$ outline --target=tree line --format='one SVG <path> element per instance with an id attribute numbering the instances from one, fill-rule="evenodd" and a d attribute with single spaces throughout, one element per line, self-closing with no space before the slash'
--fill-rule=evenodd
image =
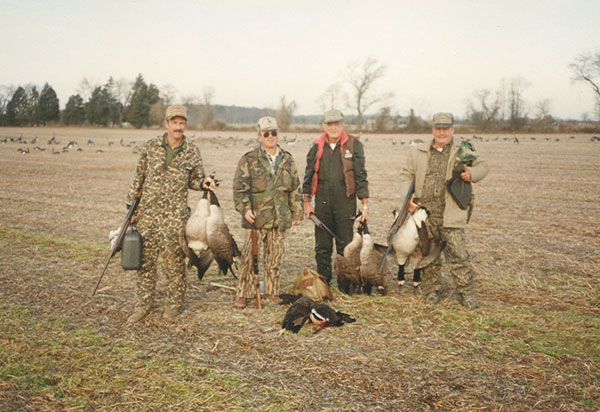
<path id="1" fill-rule="evenodd" d="M 53 122 L 66 125 L 131 126 L 138 128 L 161 125 L 166 107 L 174 102 L 175 90 L 170 84 L 159 88 L 155 84 L 147 83 L 140 73 L 133 82 L 110 77 L 105 84 L 95 84 L 86 79 L 81 81 L 77 94 L 70 96 L 62 112 L 55 90 L 46 82 L 40 93 L 35 85 L 14 87 L 0 86 L 0 126 L 38 126 Z M 353 114 L 346 116 L 348 125 L 359 133 L 364 130 L 380 132 L 407 132 L 414 133 L 429 132 L 430 122 L 422 118 L 412 109 L 404 116 L 390 103 L 394 94 L 377 90 L 375 85 L 385 74 L 387 67 L 371 57 L 363 60 L 349 63 L 339 81 L 331 84 L 317 100 L 323 112 L 330 109 L 349 109 Z M 541 99 L 534 106 L 525 101 L 525 91 L 531 84 L 521 76 L 502 80 L 497 88 L 475 90 L 465 102 L 466 112 L 460 122 L 464 127 L 483 132 L 556 131 L 560 121 L 550 114 L 550 99 Z M 304 129 L 308 121 L 318 123 L 317 116 L 294 116 L 298 105 L 282 95 L 277 109 L 240 108 L 235 106 L 214 106 L 213 101 L 215 90 L 207 86 L 200 97 L 191 95 L 182 97 L 182 103 L 188 107 L 189 123 L 205 130 L 218 130 L 232 127 L 225 122 L 240 124 L 254 123 L 259 116 L 274 115 L 283 131 L 288 131 L 295 122 Z M 588 84 L 596 95 L 595 117 L 600 121 L 600 52 L 579 55 L 569 67 L 573 74 L 572 81 Z M 365 113 L 378 105 L 380 109 L 372 116 Z"/>

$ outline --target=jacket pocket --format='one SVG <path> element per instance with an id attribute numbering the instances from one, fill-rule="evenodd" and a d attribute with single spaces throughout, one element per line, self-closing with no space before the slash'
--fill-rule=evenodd
<path id="1" fill-rule="evenodd" d="M 252 188 L 252 193 L 260 193 L 265 191 L 267 187 L 267 180 L 266 171 L 261 168 L 256 168 L 252 170 L 251 182 Z"/>

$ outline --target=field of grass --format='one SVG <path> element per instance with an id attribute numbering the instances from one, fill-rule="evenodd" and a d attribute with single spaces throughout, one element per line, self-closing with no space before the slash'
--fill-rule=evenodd
<path id="1" fill-rule="evenodd" d="M 490 175 L 475 186 L 476 208 L 466 234 L 477 276 L 476 299 L 480 308 L 468 312 L 451 297 L 452 283 L 447 279 L 441 303 L 435 306 L 425 305 L 418 290 L 392 284 L 388 296 L 343 295 L 334 287 L 334 307 L 356 316 L 358 322 L 314 334 L 307 326 L 297 335 L 277 335 L 286 308 L 270 305 L 262 309 L 233 309 L 234 292 L 209 285 L 211 281 L 235 287 L 235 279 L 219 276 L 214 265 L 200 283 L 190 269 L 185 310 L 173 324 L 162 320 L 162 279 L 156 310 L 142 322 L 129 327 L 125 321 L 134 304 L 134 275 L 119 267 L 119 255 L 113 259 L 95 298 L 89 297 L 109 252 L 108 232 L 120 225 L 125 214 L 124 199 L 137 162 L 136 147 L 160 132 L 156 130 L 57 128 L 0 128 L 0 171 L 0 361 L 0 411 L 413 411 L 598 411 L 600 407 L 600 144 L 585 136 L 519 136 L 519 145 L 504 136 L 485 135 L 475 141 L 476 150 L 489 161 Z M 370 186 L 370 230 L 382 244 L 399 199 L 396 180 L 411 139 L 425 136 L 363 135 Z M 222 183 L 217 191 L 231 231 L 241 246 L 244 233 L 232 201 L 232 179 L 238 158 L 255 142 L 253 133 L 187 132 L 200 147 L 207 172 L 215 171 Z M 290 291 L 294 277 L 305 267 L 314 267 L 312 223 L 306 221 L 288 232 L 281 290 Z M 299 135 L 293 144 L 281 144 L 294 155 L 302 177 L 309 144 L 317 135 Z M 193 209 L 201 196 L 192 192 L 189 205 Z M 60 144 L 47 144 L 53 134 Z M 70 140 L 78 144 L 63 151 Z"/>

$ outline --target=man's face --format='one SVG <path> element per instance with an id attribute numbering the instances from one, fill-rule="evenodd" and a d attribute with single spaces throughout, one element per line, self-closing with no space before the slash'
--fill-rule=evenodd
<path id="1" fill-rule="evenodd" d="M 454 127 L 448 128 L 433 128 L 434 143 L 433 141 L 434 146 L 438 148 L 442 148 L 449 143 L 452 139 L 454 132 Z"/>
<path id="2" fill-rule="evenodd" d="M 338 139 L 341 135 L 343 130 L 344 130 L 344 123 L 341 121 L 336 121 L 338 122 L 323 123 L 323 127 L 325 132 L 327 133 L 330 138 Z"/>
<path id="3" fill-rule="evenodd" d="M 186 128 L 186 120 L 182 117 L 175 117 L 169 120 L 165 120 L 165 126 L 167 130 L 168 135 L 172 138 L 176 140 L 182 139 L 184 132 Z"/>
<path id="4" fill-rule="evenodd" d="M 264 150 L 272 150 L 276 148 L 278 141 L 277 130 L 272 130 L 268 131 L 263 131 L 259 132 L 259 140 Z"/>

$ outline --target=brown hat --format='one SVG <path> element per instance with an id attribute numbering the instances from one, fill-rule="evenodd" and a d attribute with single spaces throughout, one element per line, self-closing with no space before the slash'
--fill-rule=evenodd
<path id="1" fill-rule="evenodd" d="M 451 128 L 453 125 L 453 115 L 450 113 L 436 113 L 433 117 L 433 127 L 436 128 Z"/>
<path id="2" fill-rule="evenodd" d="M 278 130 L 278 128 L 277 123 L 275 118 L 270 116 L 264 116 L 266 117 L 261 117 L 258 121 L 257 125 L 258 131 Z"/>
<path id="3" fill-rule="evenodd" d="M 185 106 L 181 105 L 170 105 L 166 110 L 166 114 L 165 116 L 166 120 L 170 120 L 175 117 L 181 117 L 187 120 L 187 110 Z"/>
<path id="4" fill-rule="evenodd" d="M 343 121 L 344 117 L 341 111 L 337 110 L 330 110 L 326 112 L 325 111 L 323 118 L 323 123 L 327 123 L 338 122 Z"/>

